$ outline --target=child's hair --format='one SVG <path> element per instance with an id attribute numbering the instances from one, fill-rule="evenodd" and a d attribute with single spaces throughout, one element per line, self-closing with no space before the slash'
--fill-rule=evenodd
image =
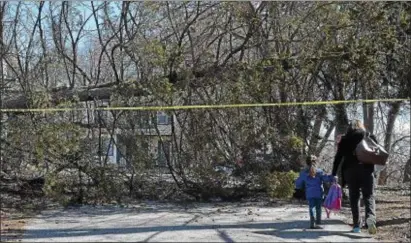
<path id="1" fill-rule="evenodd" d="M 306 157 L 306 162 L 309 167 L 309 174 L 313 179 L 316 175 L 316 169 L 317 157 L 313 155 Z"/>

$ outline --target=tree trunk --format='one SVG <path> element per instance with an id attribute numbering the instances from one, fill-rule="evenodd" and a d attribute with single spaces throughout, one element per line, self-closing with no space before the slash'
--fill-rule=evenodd
<path id="1" fill-rule="evenodd" d="M 328 139 L 329 139 L 332 132 L 335 128 L 335 124 L 333 123 L 332 123 L 327 130 L 326 133 L 322 139 L 321 143 L 320 143 L 316 149 L 316 155 L 322 154 L 321 153 L 325 147 L 327 143 Z"/>
<path id="2" fill-rule="evenodd" d="M 323 123 L 324 118 L 327 114 L 326 108 L 324 106 L 319 108 L 319 111 L 315 118 L 315 121 L 313 126 L 313 130 L 311 136 L 309 150 L 310 154 L 314 154 L 314 155 L 318 156 L 320 151 L 318 151 L 318 145 L 320 137 L 320 133 Z M 306 130 L 307 128 L 305 127 L 304 129 Z"/>
<path id="3" fill-rule="evenodd" d="M 407 162 L 405 166 L 404 171 L 403 181 L 404 183 L 408 183 L 411 182 L 411 157 Z"/>
<path id="4" fill-rule="evenodd" d="M 394 127 L 394 125 L 400 109 L 401 102 L 396 102 L 392 104 L 391 105 L 388 115 L 387 124 L 384 142 L 384 147 L 389 154 L 391 147 L 392 134 Z M 388 175 L 387 167 L 385 167 L 380 173 L 378 181 L 379 186 L 380 185 L 384 185 L 387 183 Z"/>
<path id="5" fill-rule="evenodd" d="M 364 102 L 363 104 L 362 102 L 363 114 L 363 122 L 368 132 L 372 133 L 374 132 L 374 103 L 369 103 L 369 104 Z M 374 94 L 372 92 L 371 94 L 367 92 L 367 88 L 365 85 L 367 84 L 365 84 L 361 86 L 362 92 L 362 98 L 365 99 L 372 99 L 374 98 Z"/>
<path id="6" fill-rule="evenodd" d="M 369 104 L 363 103 L 363 118 L 364 124 L 368 132 L 373 133 L 374 131 L 374 104 L 372 103 Z"/>
<path id="7" fill-rule="evenodd" d="M 367 128 L 370 133 L 374 133 L 374 103 L 370 103 L 368 106 L 368 113 Z"/>
<path id="8" fill-rule="evenodd" d="M 334 134 L 336 140 L 337 138 L 337 136 L 341 134 L 345 134 L 348 124 L 348 118 L 345 106 L 344 104 L 337 104 L 339 105 L 335 105 L 335 115 L 336 113 L 335 120 L 336 128 Z"/>

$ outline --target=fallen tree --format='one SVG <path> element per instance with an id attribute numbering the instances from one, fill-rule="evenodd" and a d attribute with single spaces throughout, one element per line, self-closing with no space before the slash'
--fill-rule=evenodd
<path id="1" fill-rule="evenodd" d="M 80 102 L 95 100 L 100 100 L 109 99 L 113 93 L 120 91 L 125 88 L 134 95 L 139 96 L 149 94 L 140 88 L 136 88 L 130 89 L 130 87 L 126 87 L 120 86 L 116 83 L 107 83 L 97 86 L 89 87 L 80 87 L 72 89 L 69 89 L 65 87 L 61 88 L 54 89 L 47 92 L 49 95 L 49 102 L 53 105 L 57 105 L 63 102 L 72 100 L 76 100 Z M 9 93 L 5 92 L 5 97 L 2 101 L 1 109 L 15 109 L 36 108 L 32 106 L 33 102 L 33 98 L 36 94 L 40 94 L 42 92 L 32 93 L 26 93 L 13 91 L 14 95 L 13 96 Z"/>
<path id="2" fill-rule="evenodd" d="M 115 92 L 135 96 L 146 96 L 150 94 L 150 92 L 136 83 L 124 83 L 112 82 L 99 85 L 78 87 L 73 88 L 63 87 L 52 89 L 46 92 L 49 96 L 49 101 L 52 106 L 54 106 L 67 101 L 74 100 L 81 102 L 96 100 L 108 100 Z M 223 75 L 227 75 L 229 72 L 231 80 L 235 82 L 235 76 L 240 71 L 252 70 L 254 66 L 246 67 L 240 63 L 229 65 L 208 67 L 201 70 L 186 70 L 179 73 L 174 73 L 167 76 L 168 81 L 178 89 L 184 89 L 188 86 L 195 89 L 213 84 L 216 85 L 215 80 L 222 79 Z M 33 105 L 33 97 L 43 92 L 36 92 L 32 93 L 20 91 L 4 91 L 1 100 L 1 109 L 15 109 L 38 108 Z M 271 65 L 260 67 L 265 72 L 271 72 L 275 71 L 275 67 Z M 208 77 L 214 77 L 214 81 L 208 81 Z"/>

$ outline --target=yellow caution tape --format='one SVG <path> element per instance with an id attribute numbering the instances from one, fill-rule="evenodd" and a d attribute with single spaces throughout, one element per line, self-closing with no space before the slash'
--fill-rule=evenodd
<path id="1" fill-rule="evenodd" d="M 411 99 L 407 98 L 408 99 L 379 99 L 357 100 L 340 100 L 318 101 L 299 102 L 269 103 L 260 103 L 238 104 L 224 104 L 202 105 L 192 105 L 164 106 L 146 106 L 124 107 L 114 107 L 78 108 L 72 107 L 50 108 L 38 108 L 16 109 L 0 109 L 1 112 L 17 112 L 21 113 L 30 112 L 55 112 L 70 111 L 93 110 L 103 110 L 107 111 L 112 110 L 141 110 L 155 111 L 174 110 L 204 109 L 214 109 L 237 108 L 264 107 L 296 106 L 303 106 L 326 105 L 344 104 L 351 103 L 363 103 L 386 102 L 393 102 L 408 101 Z"/>

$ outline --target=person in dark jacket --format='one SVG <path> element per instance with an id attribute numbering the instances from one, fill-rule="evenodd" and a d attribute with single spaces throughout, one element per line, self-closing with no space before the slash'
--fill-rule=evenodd
<path id="1" fill-rule="evenodd" d="M 344 162 L 342 167 L 342 171 L 347 182 L 349 191 L 349 197 L 353 220 L 354 227 L 353 228 L 353 232 L 358 233 L 360 232 L 360 221 L 359 212 L 360 207 L 359 203 L 360 199 L 360 190 L 362 193 L 365 209 L 366 226 L 370 234 L 376 234 L 376 228 L 375 200 L 374 193 L 375 184 L 374 171 L 374 165 L 360 163 L 355 155 L 355 150 L 357 146 L 365 136 L 370 136 L 377 143 L 375 136 L 366 132 L 365 128 L 361 121 L 355 120 L 350 123 L 346 133 L 341 139 L 334 160 L 332 174 L 334 177 L 343 158 Z"/>

